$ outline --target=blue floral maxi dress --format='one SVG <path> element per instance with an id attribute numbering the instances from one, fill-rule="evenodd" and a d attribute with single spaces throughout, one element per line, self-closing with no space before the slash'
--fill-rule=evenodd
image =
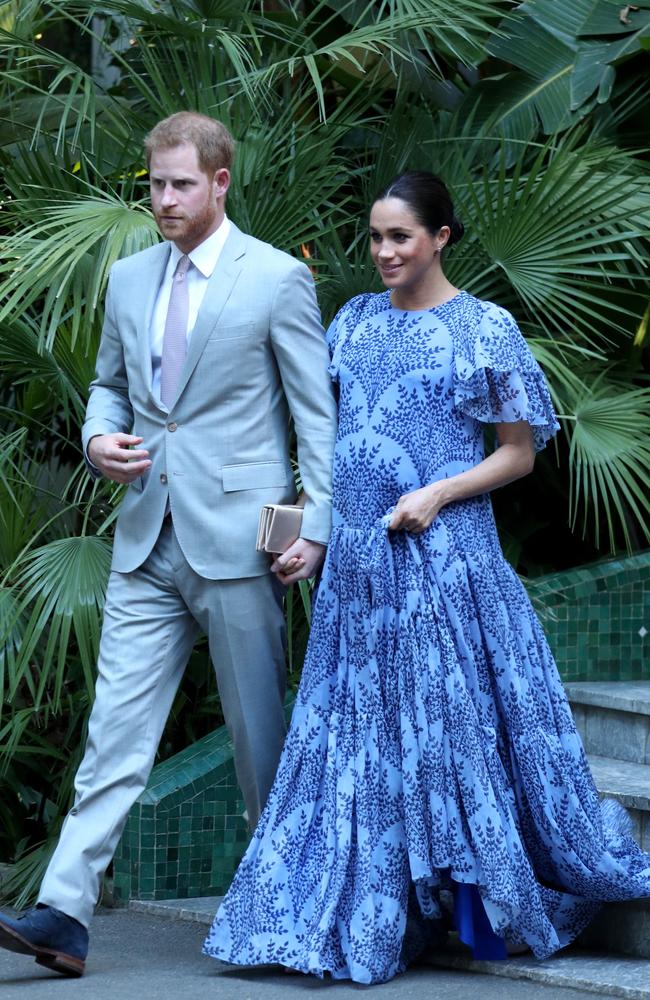
<path id="1" fill-rule="evenodd" d="M 528 420 L 538 448 L 558 429 L 544 378 L 509 313 L 463 292 L 433 310 L 404 312 L 392 307 L 388 292 L 358 296 L 342 309 L 328 331 L 332 376 L 340 388 L 340 416 L 334 472 L 334 526 L 314 610 L 310 642 L 289 734 L 267 807 L 206 940 L 204 953 L 239 964 L 280 963 L 306 972 L 369 983 L 388 980 L 429 943 L 441 916 L 440 889 L 453 889 L 460 936 L 486 956 L 496 938 L 527 943 L 541 959 L 570 942 L 594 914 L 599 901 L 650 895 L 650 859 L 630 838 L 624 812 L 613 803 L 600 804 L 552 656 L 521 583 L 501 553 L 488 495 L 445 506 L 425 533 L 388 532 L 388 513 L 403 493 L 475 466 L 484 456 L 483 423 Z"/>

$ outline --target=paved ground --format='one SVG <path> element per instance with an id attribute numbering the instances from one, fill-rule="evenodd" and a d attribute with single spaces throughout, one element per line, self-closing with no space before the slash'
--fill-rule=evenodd
<path id="1" fill-rule="evenodd" d="M 206 927 L 194 922 L 166 918 L 121 909 L 100 911 L 95 917 L 91 931 L 91 945 L 86 974 L 82 979 L 67 979 L 39 967 L 29 957 L 0 950 L 0 1000 L 146 1000 L 318 1000 L 349 1000 L 371 990 L 374 996 L 388 1000 L 465 1000 L 469 996 L 476 1000 L 585 1000 L 588 994 L 572 989 L 504 979 L 463 971 L 453 971 L 425 966 L 414 968 L 387 984 L 369 987 L 282 973 L 275 969 L 243 970 L 219 963 L 199 954 Z"/>

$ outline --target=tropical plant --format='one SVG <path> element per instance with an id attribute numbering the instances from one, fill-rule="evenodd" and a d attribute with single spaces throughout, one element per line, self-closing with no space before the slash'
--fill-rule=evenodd
<path id="1" fill-rule="evenodd" d="M 101 327 L 103 292 L 112 262 L 158 239 L 148 205 L 141 139 L 157 119 L 186 106 L 223 119 L 239 142 L 229 213 L 243 229 L 310 260 L 326 322 L 346 299 L 374 283 L 366 252 L 364 213 L 375 191 L 404 166 L 432 168 L 449 181 L 467 234 L 446 262 L 452 281 L 513 309 L 549 377 L 564 432 L 555 451 L 542 460 L 534 489 L 522 483 L 499 508 L 509 551 L 519 566 L 544 568 L 570 550 L 579 559 L 604 547 L 643 545 L 649 539 L 650 395 L 641 370 L 647 323 L 644 265 L 650 221 L 641 121 L 643 72 L 639 55 L 647 44 L 650 3 L 639 4 L 623 25 L 618 1 L 576 0 L 569 11 L 545 0 L 516 4 L 501 0 L 277 0 L 270 2 L 219 0 L 0 1 L 0 25 L 5 68 L 0 77 L 3 115 L 0 119 L 0 397 L 4 431 L 0 449 L 0 691 L 0 769 L 5 789 L 0 855 L 10 858 L 55 832 L 67 807 L 92 686 L 112 529 L 121 493 L 111 484 L 89 482 L 77 439 Z M 162 745 L 166 754 L 213 727 L 216 697 L 205 650 L 196 650 Z M 298 675 L 308 626 L 309 594 L 304 586 L 289 597 L 290 667 Z M 15 883 L 33 887 L 47 850 L 26 854 Z M 543 529 L 550 521 L 560 542 L 555 551 Z"/>

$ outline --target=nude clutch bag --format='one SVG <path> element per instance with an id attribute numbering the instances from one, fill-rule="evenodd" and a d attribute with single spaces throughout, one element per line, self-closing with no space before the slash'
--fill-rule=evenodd
<path id="1" fill-rule="evenodd" d="M 259 518 L 256 547 L 257 551 L 263 551 L 274 554 L 280 554 L 286 551 L 295 540 L 299 537 L 301 528 L 303 509 L 301 505 L 267 504 L 262 507 Z"/>

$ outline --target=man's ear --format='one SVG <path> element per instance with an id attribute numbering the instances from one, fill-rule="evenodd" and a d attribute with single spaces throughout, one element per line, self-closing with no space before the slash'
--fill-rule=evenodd
<path id="1" fill-rule="evenodd" d="M 221 168 L 215 172 L 213 183 L 214 189 L 216 197 L 224 197 L 228 190 L 230 183 L 231 175 L 227 168 Z"/>

